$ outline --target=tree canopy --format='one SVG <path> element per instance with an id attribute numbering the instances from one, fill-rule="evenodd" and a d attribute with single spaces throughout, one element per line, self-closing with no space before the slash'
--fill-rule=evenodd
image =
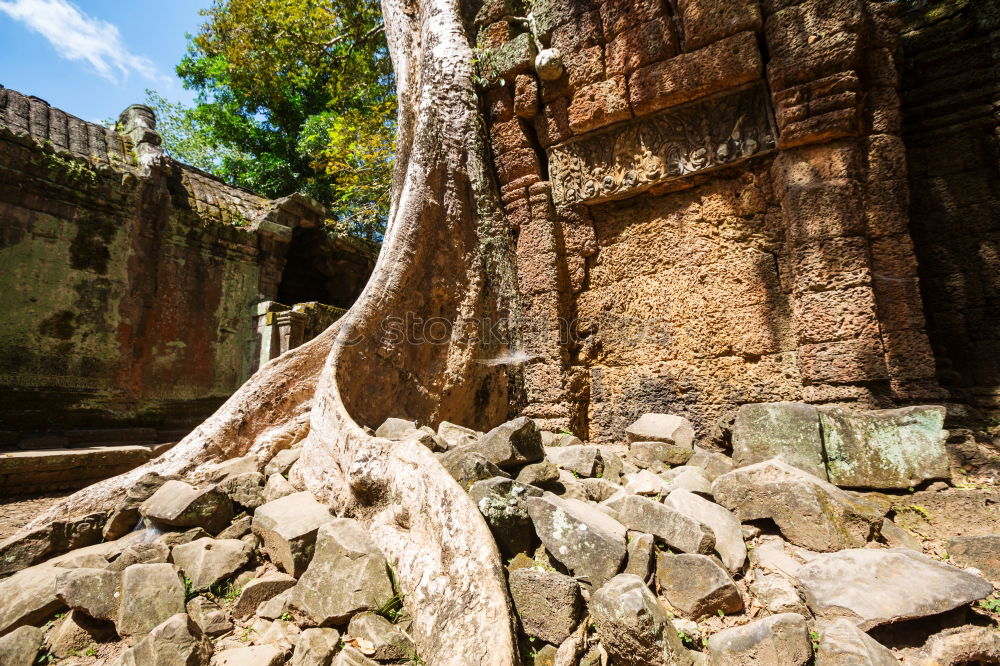
<path id="1" fill-rule="evenodd" d="M 197 35 L 189 36 L 189 51 L 176 69 L 186 87 L 197 92 L 195 108 L 183 109 L 152 93 L 149 102 L 158 111 L 168 153 L 239 186 L 272 198 L 302 190 L 331 209 L 331 227 L 374 240 L 380 240 L 388 210 L 396 118 L 395 84 L 377 0 L 214 0 Z"/>

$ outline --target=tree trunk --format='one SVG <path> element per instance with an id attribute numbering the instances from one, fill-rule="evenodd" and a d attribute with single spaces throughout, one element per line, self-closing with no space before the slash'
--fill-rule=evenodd
<path id="1" fill-rule="evenodd" d="M 496 352 L 496 341 L 475 336 L 465 324 L 517 310 L 510 239 L 486 153 L 486 135 L 474 88 L 473 53 L 457 0 L 383 0 L 386 29 L 397 77 L 400 112 L 393 204 L 383 249 L 370 282 L 352 309 L 323 335 L 267 364 L 212 416 L 169 453 L 137 470 L 81 490 L 25 529 L 32 529 L 54 519 L 112 508 L 136 478 L 150 470 L 195 478 L 206 463 L 251 454 L 262 460 L 304 438 L 303 455 L 290 474 L 293 484 L 309 489 L 341 513 L 359 519 L 393 564 L 413 621 L 413 632 L 421 657 L 429 664 L 516 664 L 512 618 L 503 568 L 494 540 L 473 502 L 426 448 L 416 442 L 391 442 L 370 436 L 362 426 L 376 427 L 388 416 L 411 417 L 427 424 L 448 420 L 483 429 L 508 417 L 507 375 L 505 369 L 477 361 Z"/>

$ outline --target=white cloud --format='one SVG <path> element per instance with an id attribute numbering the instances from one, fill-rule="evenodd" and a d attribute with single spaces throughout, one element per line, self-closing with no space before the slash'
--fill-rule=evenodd
<path id="1" fill-rule="evenodd" d="M 111 80 L 134 72 L 148 79 L 159 81 L 165 78 L 158 74 L 154 65 L 148 58 L 131 53 L 126 46 L 117 27 L 111 23 L 87 15 L 66 0 L 2 0 L 0 4 L 0 11 L 23 23 L 46 38 L 61 56 L 70 60 L 81 60 L 89 62 L 100 75 Z"/>

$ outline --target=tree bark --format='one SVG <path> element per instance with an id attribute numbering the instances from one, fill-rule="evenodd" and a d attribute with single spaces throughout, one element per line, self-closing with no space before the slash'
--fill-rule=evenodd
<path id="1" fill-rule="evenodd" d="M 496 352 L 496 342 L 473 334 L 463 324 L 517 310 L 510 239 L 486 151 L 486 136 L 474 85 L 472 49 L 458 0 L 382 0 L 386 30 L 397 78 L 400 113 L 393 204 L 383 249 L 370 282 L 352 309 L 323 335 L 267 364 L 214 414 L 169 453 L 132 472 L 83 489 L 28 526 L 27 531 L 54 519 L 113 508 L 133 481 L 149 470 L 196 479 L 205 464 L 247 454 L 266 461 L 276 452 L 304 439 L 303 452 L 290 477 L 296 486 L 307 488 L 342 514 L 358 518 L 392 563 L 413 621 L 413 634 L 421 656 L 428 664 L 513 664 L 517 662 L 512 618 L 503 568 L 494 540 L 474 503 L 427 449 L 415 441 L 391 442 L 370 436 L 363 426 L 376 427 L 388 416 L 410 417 L 427 424 L 447 420 L 484 429 L 508 418 L 507 370 L 478 361 Z"/>

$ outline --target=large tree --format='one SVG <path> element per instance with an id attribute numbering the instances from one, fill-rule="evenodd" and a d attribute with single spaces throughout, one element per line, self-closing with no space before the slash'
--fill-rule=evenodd
<path id="1" fill-rule="evenodd" d="M 486 148 L 486 132 L 474 85 L 474 56 L 459 0 L 384 0 L 386 31 L 398 82 L 400 112 L 391 210 L 383 249 L 370 282 L 352 309 L 321 336 L 267 364 L 216 412 L 169 453 L 129 473 L 81 490 L 26 528 L 22 535 L 50 520 L 113 508 L 133 482 L 146 472 L 174 473 L 197 481 L 208 463 L 249 454 L 263 459 L 304 438 L 303 454 L 291 478 L 340 512 L 358 518 L 395 567 L 413 622 L 413 634 L 426 664 L 516 664 L 510 607 L 501 560 L 492 536 L 473 502 L 428 449 L 416 441 L 392 442 L 369 435 L 363 426 L 376 426 L 390 414 L 434 422 L 445 419 L 482 428 L 508 416 L 507 376 L 503 367 L 478 363 L 476 359 L 493 353 L 488 340 L 465 336 L 466 327 L 457 326 L 444 344 L 424 344 L 395 334 L 382 324 L 391 317 L 439 317 L 458 323 L 516 311 L 512 250 Z"/>
<path id="2" fill-rule="evenodd" d="M 395 86 L 380 9 L 377 0 L 214 0 L 197 35 L 190 37 L 188 53 L 176 69 L 186 86 L 198 93 L 195 108 L 181 111 L 165 103 L 156 107 L 181 131 L 167 137 L 166 150 L 231 182 L 268 197 L 281 197 L 302 190 L 330 207 L 341 228 L 368 237 L 380 237 L 388 210 L 396 111 Z"/>

